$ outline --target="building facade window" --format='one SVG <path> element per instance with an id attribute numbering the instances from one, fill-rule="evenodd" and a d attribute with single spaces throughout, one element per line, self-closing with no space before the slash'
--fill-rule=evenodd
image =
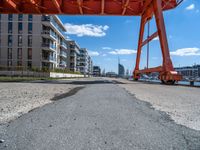
<path id="1" fill-rule="evenodd" d="M 8 22 L 8 33 L 12 33 L 12 22 Z"/>
<path id="2" fill-rule="evenodd" d="M 18 60 L 20 61 L 17 61 L 17 66 L 22 66 L 22 60 Z"/>
<path id="3" fill-rule="evenodd" d="M 22 48 L 18 48 L 17 57 L 17 59 L 20 59 L 21 61 L 22 57 Z"/>
<path id="4" fill-rule="evenodd" d="M 30 61 L 29 60 L 27 64 L 28 68 L 32 68 L 32 62 Z"/>
<path id="5" fill-rule="evenodd" d="M 32 35 L 28 35 L 28 47 L 32 47 Z"/>
<path id="6" fill-rule="evenodd" d="M 12 59 L 12 48 L 8 48 L 8 59 Z"/>
<path id="7" fill-rule="evenodd" d="M 29 14 L 28 17 L 28 21 L 32 21 L 33 19 L 33 15 Z"/>
<path id="8" fill-rule="evenodd" d="M 23 19 L 23 14 L 19 14 L 18 17 L 18 21 L 22 21 Z"/>
<path id="9" fill-rule="evenodd" d="M 28 48 L 28 58 L 29 60 L 32 59 L 32 48 Z"/>
<path id="10" fill-rule="evenodd" d="M 0 15 L 0 34 L 1 32 L 1 13 Z"/>
<path id="11" fill-rule="evenodd" d="M 12 66 L 12 60 L 8 60 L 7 62 L 7 66 Z"/>
<path id="12" fill-rule="evenodd" d="M 21 47 L 22 45 L 22 35 L 18 35 L 18 46 Z"/>
<path id="13" fill-rule="evenodd" d="M 19 22 L 18 25 L 18 33 L 21 34 L 22 34 L 23 26 L 22 22 Z"/>
<path id="14" fill-rule="evenodd" d="M 12 35 L 8 35 L 8 46 L 11 47 L 12 45 Z"/>
<path id="15" fill-rule="evenodd" d="M 13 15 L 12 14 L 8 14 L 8 20 L 11 21 L 12 21 L 13 17 Z"/>
<path id="16" fill-rule="evenodd" d="M 28 33 L 31 34 L 32 34 L 32 23 L 28 23 Z"/>

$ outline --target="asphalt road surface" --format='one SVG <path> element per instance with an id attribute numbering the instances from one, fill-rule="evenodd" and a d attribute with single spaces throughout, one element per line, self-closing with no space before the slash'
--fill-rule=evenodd
<path id="1" fill-rule="evenodd" d="M 34 110 L 9 123 L 0 126 L 0 150 L 7 150 L 119 150 L 150 149 L 154 150 L 161 149 L 171 150 L 176 149 L 182 150 L 191 149 L 200 150 L 200 132 L 175 124 L 166 113 L 157 111 L 152 108 L 150 104 L 140 101 L 120 87 L 115 83 L 109 82 L 102 80 L 85 82 L 81 81 L 73 84 L 85 84 L 84 88 L 75 89 L 68 94 L 66 94 L 53 98 L 54 102 L 43 107 Z"/>

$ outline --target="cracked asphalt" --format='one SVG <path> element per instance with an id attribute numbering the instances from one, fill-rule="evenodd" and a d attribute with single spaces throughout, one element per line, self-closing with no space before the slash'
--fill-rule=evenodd
<path id="1" fill-rule="evenodd" d="M 160 111 L 154 110 L 149 103 L 144 102 L 137 99 L 122 88 L 115 83 L 99 79 L 98 81 L 82 82 L 78 83 L 84 85 L 85 87 L 78 90 L 72 95 L 63 95 L 56 98 L 54 102 L 33 110 L 17 119 L 3 125 L 0 125 L 0 138 L 3 142 L 0 142 L 0 149 L 3 150 L 119 150 L 138 150 L 143 149 L 162 150 L 171 150 L 175 149 L 180 150 L 200 150 L 200 132 L 177 124 L 165 113 Z"/>

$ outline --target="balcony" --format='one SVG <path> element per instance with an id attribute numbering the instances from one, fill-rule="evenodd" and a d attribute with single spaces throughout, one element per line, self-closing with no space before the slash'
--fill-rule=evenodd
<path id="1" fill-rule="evenodd" d="M 66 67 L 67 65 L 65 61 L 60 61 L 60 62 L 59 66 L 62 67 Z"/>
<path id="2" fill-rule="evenodd" d="M 58 33 L 64 37 L 65 33 L 64 32 L 56 22 L 52 16 L 47 16 L 43 15 L 42 18 L 43 23 L 48 26 L 51 25 Z"/>
<path id="3" fill-rule="evenodd" d="M 56 63 L 56 61 L 55 57 L 52 56 L 46 57 L 43 56 L 42 59 L 43 62 Z"/>
<path id="4" fill-rule="evenodd" d="M 65 49 L 67 49 L 67 44 L 63 42 L 61 42 L 60 45 L 62 47 Z"/>
<path id="5" fill-rule="evenodd" d="M 75 57 L 76 55 L 76 53 L 74 52 L 70 52 L 70 56 Z"/>
<path id="6" fill-rule="evenodd" d="M 42 36 L 49 39 L 50 37 L 52 40 L 56 40 L 56 38 L 57 38 L 54 32 L 50 30 L 43 30 L 42 32 Z"/>
<path id="7" fill-rule="evenodd" d="M 42 48 L 45 50 L 52 51 L 56 51 L 56 45 L 55 45 L 51 43 L 42 43 Z"/>
<path id="8" fill-rule="evenodd" d="M 61 50 L 60 52 L 60 56 L 66 58 L 67 57 L 67 53 L 66 52 Z"/>

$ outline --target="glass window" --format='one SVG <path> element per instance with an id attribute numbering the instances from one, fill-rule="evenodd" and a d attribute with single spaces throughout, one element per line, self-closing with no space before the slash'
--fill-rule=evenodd
<path id="1" fill-rule="evenodd" d="M 12 35 L 8 35 L 8 46 L 12 46 Z"/>
<path id="2" fill-rule="evenodd" d="M 8 48 L 8 59 L 12 59 L 12 48 Z"/>
<path id="3" fill-rule="evenodd" d="M 19 14 L 18 17 L 18 21 L 22 21 L 23 19 L 23 14 Z"/>
<path id="4" fill-rule="evenodd" d="M 8 14 L 8 20 L 11 21 L 12 21 L 13 17 L 13 15 L 12 14 Z"/>
<path id="5" fill-rule="evenodd" d="M 12 22 L 8 22 L 8 33 L 12 33 Z"/>
<path id="6" fill-rule="evenodd" d="M 27 66 L 28 64 L 28 68 L 32 68 L 32 62 L 30 61 L 29 60 Z"/>
<path id="7" fill-rule="evenodd" d="M 32 21 L 33 17 L 33 15 L 29 14 L 28 17 L 28 21 Z"/>
<path id="8" fill-rule="evenodd" d="M 18 46 L 22 46 L 22 35 L 18 35 Z"/>
<path id="9" fill-rule="evenodd" d="M 32 23 L 28 23 L 28 33 L 31 34 L 32 32 Z"/>
<path id="10" fill-rule="evenodd" d="M 32 59 L 32 48 L 28 48 L 28 59 Z"/>
<path id="11" fill-rule="evenodd" d="M 7 63 L 8 66 L 12 66 L 12 60 L 8 60 Z"/>
<path id="12" fill-rule="evenodd" d="M 17 59 L 22 59 L 22 48 L 18 48 Z"/>
<path id="13" fill-rule="evenodd" d="M 17 61 L 17 66 L 22 66 L 22 61 L 20 60 L 21 61 Z"/>
<path id="14" fill-rule="evenodd" d="M 23 29 L 23 25 L 22 22 L 19 22 L 18 25 L 18 33 L 21 34 Z"/>
<path id="15" fill-rule="evenodd" d="M 32 35 L 28 35 L 28 47 L 32 47 Z"/>

